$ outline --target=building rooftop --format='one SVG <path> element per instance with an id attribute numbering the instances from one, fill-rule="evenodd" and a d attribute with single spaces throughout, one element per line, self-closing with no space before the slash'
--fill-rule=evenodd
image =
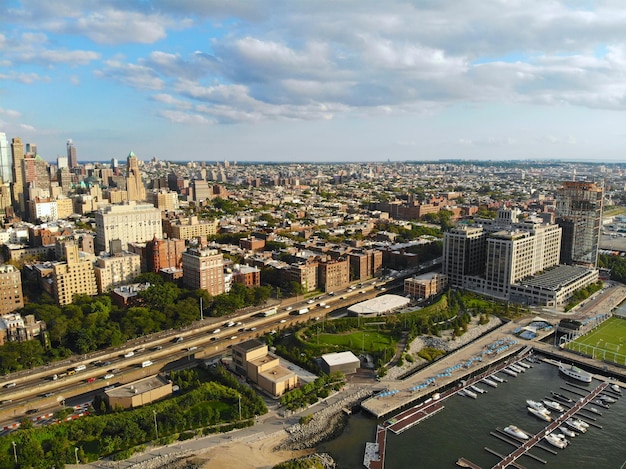
<path id="1" fill-rule="evenodd" d="M 519 285 L 530 287 L 537 287 L 555 291 L 579 278 L 589 274 L 590 269 L 585 267 L 565 265 L 558 265 L 540 274 L 518 282 Z"/>
<path id="2" fill-rule="evenodd" d="M 246 341 L 245 341 L 235 345 L 233 347 L 243 351 L 247 352 L 263 347 L 267 346 L 266 345 L 260 341 L 256 339 L 251 339 Z"/>
<path id="3" fill-rule="evenodd" d="M 164 377 L 160 375 L 155 375 L 143 379 L 114 388 L 105 392 L 108 396 L 118 398 L 130 397 L 137 394 L 143 394 L 166 385 L 170 382 Z"/>
<path id="4" fill-rule="evenodd" d="M 360 363 L 360 360 L 350 351 L 344 351 L 346 352 L 331 353 L 322 355 L 322 359 L 331 367 L 345 364 Z"/>
<path id="5" fill-rule="evenodd" d="M 406 306 L 410 303 L 409 299 L 399 295 L 387 294 L 353 305 L 347 311 L 358 314 L 380 314 L 392 311 Z"/>

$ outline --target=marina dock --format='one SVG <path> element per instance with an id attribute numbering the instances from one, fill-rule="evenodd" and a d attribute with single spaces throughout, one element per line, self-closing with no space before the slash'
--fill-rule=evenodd
<path id="1" fill-rule="evenodd" d="M 369 469 L 384 469 L 384 461 L 387 428 L 380 426 L 377 426 L 376 439 L 375 443 L 367 442 L 365 452 L 363 463 L 364 466 Z"/>
<path id="2" fill-rule="evenodd" d="M 573 406 L 564 413 L 558 417 L 542 430 L 523 443 L 515 450 L 502 458 L 492 469 L 502 469 L 515 464 L 515 461 L 528 452 L 528 450 L 538 444 L 540 440 L 557 428 L 564 422 L 582 409 L 586 405 L 608 387 L 608 383 L 604 382 L 594 389 L 588 394 L 575 402 Z"/>

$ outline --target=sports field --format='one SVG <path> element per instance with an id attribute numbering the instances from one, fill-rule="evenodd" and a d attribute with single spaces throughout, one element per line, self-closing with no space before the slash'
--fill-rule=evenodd
<path id="1" fill-rule="evenodd" d="M 626 319 L 615 317 L 611 317 L 605 321 L 593 331 L 567 344 L 567 348 L 587 355 L 594 358 L 616 363 L 626 364 Z"/>

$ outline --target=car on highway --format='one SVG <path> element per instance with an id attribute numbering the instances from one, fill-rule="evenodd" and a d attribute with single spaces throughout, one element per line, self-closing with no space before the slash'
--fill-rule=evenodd
<path id="1" fill-rule="evenodd" d="M 180 337 L 176 337 L 174 340 L 175 343 L 179 343 L 183 341 L 184 339 L 184 338 L 179 336 Z"/>
<path id="2" fill-rule="evenodd" d="M 40 410 L 36 408 L 33 409 L 30 409 L 25 412 L 25 413 L 29 415 L 37 413 Z"/>
<path id="3" fill-rule="evenodd" d="M 280 323 L 284 323 L 287 321 L 285 319 L 281 319 L 280 322 Z"/>
<path id="4" fill-rule="evenodd" d="M 109 373 L 107 374 L 102 378 L 106 380 L 111 379 L 115 376 L 113 373 Z"/>

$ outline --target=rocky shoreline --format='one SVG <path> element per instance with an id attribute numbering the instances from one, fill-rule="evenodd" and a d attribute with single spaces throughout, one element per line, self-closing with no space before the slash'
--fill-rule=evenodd
<path id="1" fill-rule="evenodd" d="M 342 399 L 315 413 L 312 420 L 306 424 L 295 424 L 285 430 L 290 435 L 286 440 L 276 447 L 277 450 L 300 450 L 313 448 L 322 443 L 330 440 L 338 436 L 344 429 L 348 421 L 348 417 L 342 410 L 344 407 L 350 409 L 357 404 L 371 395 L 371 390 L 363 389 L 353 394 L 351 394 Z"/>

